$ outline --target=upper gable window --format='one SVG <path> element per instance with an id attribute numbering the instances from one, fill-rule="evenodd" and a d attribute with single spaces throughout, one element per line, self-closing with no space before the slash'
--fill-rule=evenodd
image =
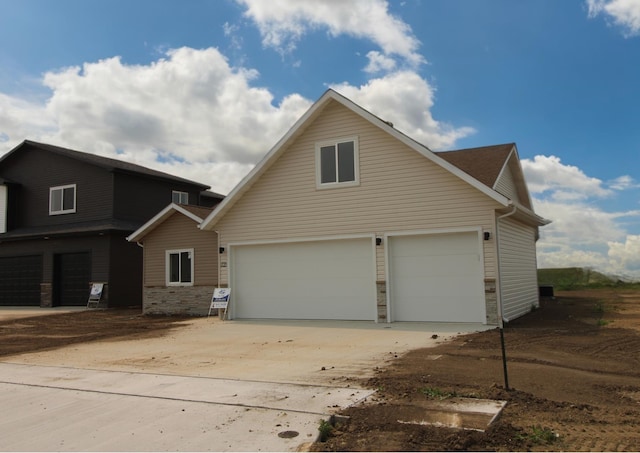
<path id="1" fill-rule="evenodd" d="M 188 205 L 188 195 L 190 195 L 186 192 L 176 191 L 172 191 L 172 202 L 177 204 L 181 204 Z"/>
<path id="2" fill-rule="evenodd" d="M 54 215 L 72 213 L 76 213 L 76 187 L 75 183 L 70 185 L 60 186 L 50 188 L 50 195 L 49 214 Z"/>
<path id="3" fill-rule="evenodd" d="M 333 141 L 316 143 L 316 171 L 317 187 L 321 188 L 325 188 L 349 185 L 357 185 L 359 182 L 359 172 L 358 143 L 357 138 L 347 138 Z"/>

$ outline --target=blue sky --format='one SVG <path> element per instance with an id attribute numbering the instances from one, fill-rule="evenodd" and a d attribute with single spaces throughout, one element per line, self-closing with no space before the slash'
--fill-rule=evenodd
<path id="1" fill-rule="evenodd" d="M 263 0 L 135 0 L 0 0 L 0 156 L 27 138 L 127 160 L 210 184 L 215 191 L 227 193 L 326 89 L 332 87 L 435 151 L 516 142 L 537 213 L 554 221 L 542 229 L 537 254 L 540 267 L 584 266 L 640 279 L 640 0 L 409 0 L 393 2 L 378 0 L 329 1 Z"/>

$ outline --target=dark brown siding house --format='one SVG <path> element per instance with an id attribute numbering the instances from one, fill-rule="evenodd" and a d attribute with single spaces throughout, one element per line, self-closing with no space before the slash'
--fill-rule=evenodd
<path id="1" fill-rule="evenodd" d="M 91 283 L 105 283 L 101 306 L 113 307 L 142 306 L 142 250 L 137 244 L 128 242 L 127 237 L 172 201 L 189 205 L 213 207 L 224 197 L 207 190 L 209 186 L 126 162 L 26 140 L 0 159 L 0 306 L 86 306 Z"/>

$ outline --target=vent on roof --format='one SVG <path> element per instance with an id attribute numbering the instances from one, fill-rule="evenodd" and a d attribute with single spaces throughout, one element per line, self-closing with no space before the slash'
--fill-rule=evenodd
<path id="1" fill-rule="evenodd" d="M 394 126 L 394 124 L 390 121 L 384 120 L 382 121 L 388 125 L 393 128 Z"/>

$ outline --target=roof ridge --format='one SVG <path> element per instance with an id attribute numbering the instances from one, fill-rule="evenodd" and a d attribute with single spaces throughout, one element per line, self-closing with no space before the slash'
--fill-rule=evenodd
<path id="1" fill-rule="evenodd" d="M 58 153 L 66 156 L 84 161 L 91 164 L 103 166 L 109 168 L 138 173 L 144 175 L 184 182 L 200 186 L 203 190 L 210 189 L 208 185 L 150 168 L 137 164 L 109 157 L 50 144 L 38 142 L 31 140 L 25 140 L 13 150 L 16 150 L 24 145 L 29 145 L 47 151 Z"/>

